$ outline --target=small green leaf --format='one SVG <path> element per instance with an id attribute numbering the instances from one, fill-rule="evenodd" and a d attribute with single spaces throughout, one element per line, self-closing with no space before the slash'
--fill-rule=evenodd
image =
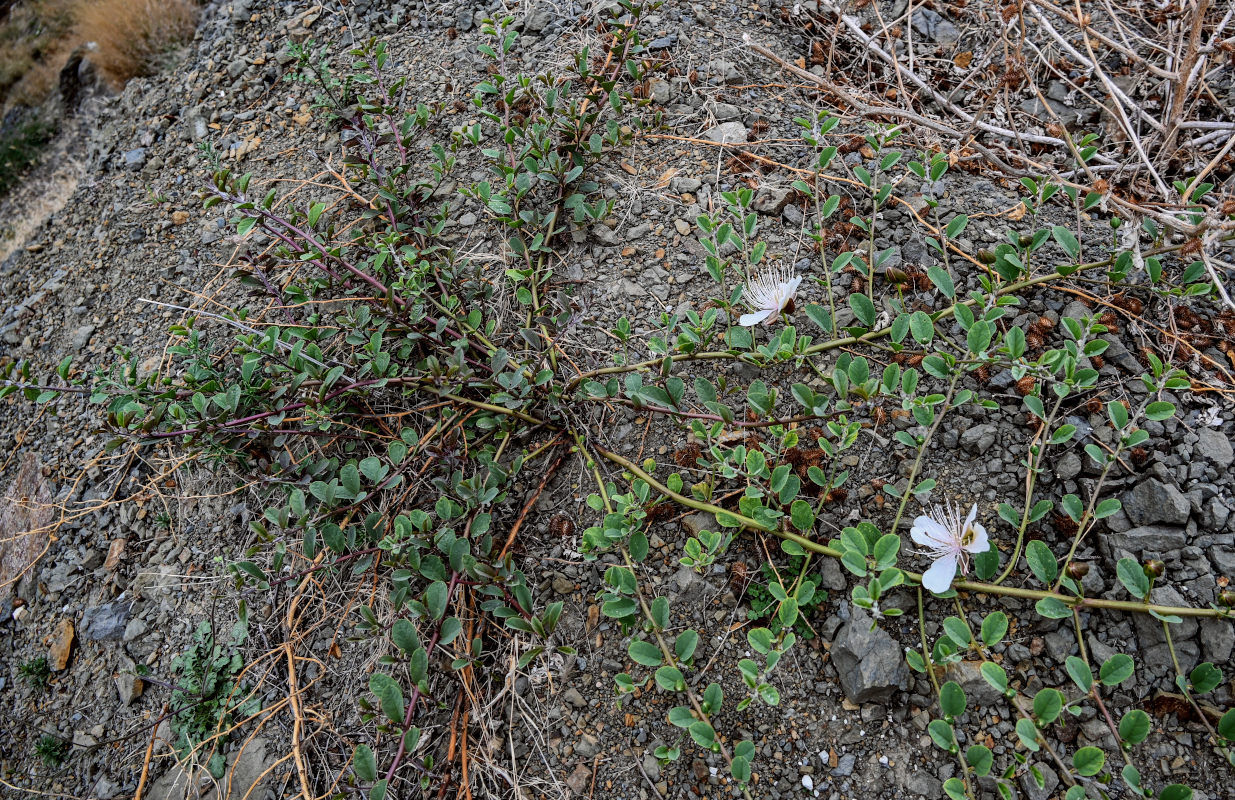
<path id="1" fill-rule="evenodd" d="M 1105 762 L 1105 754 L 1101 749 L 1091 746 L 1079 748 L 1073 755 L 1073 764 L 1079 774 L 1085 777 L 1092 777 L 1101 771 Z"/>
<path id="2" fill-rule="evenodd" d="M 954 681 L 947 681 L 940 689 L 940 705 L 942 713 L 948 716 L 955 717 L 964 713 L 966 707 L 967 699 L 962 687 Z"/>
<path id="3" fill-rule="evenodd" d="M 1055 556 L 1044 542 L 1035 539 L 1027 543 L 1025 550 L 1025 558 L 1031 570 L 1040 582 L 1048 586 L 1053 583 L 1058 574 L 1058 565 Z"/>
<path id="4" fill-rule="evenodd" d="M 1093 684 L 1093 678 L 1091 669 L 1083 660 L 1075 656 L 1068 656 L 1065 662 L 1065 666 L 1069 675 L 1077 685 L 1084 692 L 1089 692 Z"/>
<path id="5" fill-rule="evenodd" d="M 1123 558 L 1118 561 L 1116 571 L 1117 577 L 1130 594 L 1137 599 L 1144 599 L 1149 591 L 1149 582 L 1144 573 L 1142 566 L 1132 558 Z"/>
<path id="6" fill-rule="evenodd" d="M 1131 677 L 1134 671 L 1134 663 L 1132 658 L 1126 654 L 1116 653 L 1110 657 L 1104 662 L 1099 671 L 1099 678 L 1105 686 L 1116 686 Z"/>
<path id="7" fill-rule="evenodd" d="M 653 667 L 659 667 L 662 662 L 662 653 L 657 647 L 645 641 L 639 640 L 632 640 L 628 647 L 628 653 L 633 661 L 644 666 Z"/>
<path id="8" fill-rule="evenodd" d="M 993 764 L 993 755 L 990 749 L 982 745 L 973 745 L 968 748 L 965 755 L 966 761 L 974 770 L 976 775 L 983 777 L 989 774 Z"/>
<path id="9" fill-rule="evenodd" d="M 1121 719 L 1118 726 L 1119 735 L 1121 740 L 1128 744 L 1138 744 L 1147 738 L 1151 730 L 1151 719 L 1145 711 L 1138 709 L 1133 709 L 1125 714 Z"/>
<path id="10" fill-rule="evenodd" d="M 993 646 L 1003 639 L 1008 629 L 1008 619 L 1005 613 L 1001 611 L 995 611 L 988 615 L 983 621 L 981 628 L 981 639 L 988 647 Z"/>
<path id="11" fill-rule="evenodd" d="M 362 744 L 357 746 L 354 753 L 353 766 L 357 776 L 361 781 L 370 782 L 377 780 L 377 767 L 374 753 L 370 747 Z"/>

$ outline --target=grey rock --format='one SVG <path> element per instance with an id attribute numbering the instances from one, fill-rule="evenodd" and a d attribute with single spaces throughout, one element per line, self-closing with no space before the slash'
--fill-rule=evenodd
<path id="1" fill-rule="evenodd" d="M 132 607 L 129 601 L 116 601 L 86 609 L 83 615 L 80 628 L 83 639 L 96 641 L 120 639 L 125 629 Z"/>
<path id="2" fill-rule="evenodd" d="M 677 571 L 670 580 L 670 586 L 677 589 L 675 599 L 688 603 L 701 601 L 709 586 L 703 578 L 690 567 L 683 565 Z"/>
<path id="3" fill-rule="evenodd" d="M 943 44 L 956 42 L 960 37 L 959 31 L 955 25 L 938 13 L 927 9 L 920 9 L 913 14 L 912 20 L 913 28 L 929 40 Z"/>
<path id="4" fill-rule="evenodd" d="M 603 224 L 597 224 L 592 226 L 591 231 L 594 238 L 603 245 L 608 246 L 615 246 L 620 243 L 614 230 Z"/>
<path id="5" fill-rule="evenodd" d="M 596 755 L 599 750 L 599 741 L 597 737 L 585 732 L 580 737 L 573 747 L 576 754 L 585 758 L 590 758 Z"/>
<path id="6" fill-rule="evenodd" d="M 565 690 L 563 694 L 563 700 L 576 708 L 582 708 L 587 705 L 587 701 L 576 688 L 570 687 Z"/>
<path id="7" fill-rule="evenodd" d="M 753 201 L 753 207 L 758 212 L 774 216 L 779 215 L 788 203 L 792 191 L 787 187 L 764 187 L 759 189 Z"/>
<path id="8" fill-rule="evenodd" d="M 85 325 L 76 329 L 73 334 L 70 343 L 71 348 L 75 351 L 79 352 L 86 348 L 95 330 L 95 326 L 91 325 Z"/>
<path id="9" fill-rule="evenodd" d="M 822 562 L 820 573 L 820 586 L 825 589 L 832 591 L 844 591 L 848 584 L 839 564 L 835 559 L 825 558 Z"/>
<path id="10" fill-rule="evenodd" d="M 693 193 L 698 191 L 701 187 L 701 181 L 696 178 L 676 177 L 671 180 L 670 185 L 671 190 L 678 193 Z"/>
<path id="11" fill-rule="evenodd" d="M 1103 352 L 1102 357 L 1109 363 L 1115 364 L 1119 369 L 1128 374 L 1138 374 L 1143 369 L 1136 357 L 1129 351 L 1118 336 L 1110 336 L 1105 339 L 1109 344 L 1108 348 Z"/>
<path id="12" fill-rule="evenodd" d="M 722 122 L 739 119 L 741 115 L 741 109 L 736 106 L 724 103 L 714 103 L 711 108 L 713 115 L 718 122 Z"/>
<path id="13" fill-rule="evenodd" d="M 1187 545 L 1186 528 L 1154 525 L 1134 528 L 1121 532 L 1107 532 L 1104 536 L 1103 541 L 1109 549 L 1108 555 L 1114 557 L 1121 550 L 1140 558 L 1145 551 L 1161 554 L 1178 550 Z"/>
<path id="14" fill-rule="evenodd" d="M 1187 522 L 1190 511 L 1190 505 L 1185 495 L 1173 485 L 1163 483 L 1153 477 L 1140 483 L 1122 498 L 1123 510 L 1134 525 L 1141 526 L 1157 523 L 1165 523 L 1171 525 L 1182 525 Z"/>
<path id="15" fill-rule="evenodd" d="M 742 123 L 734 121 L 722 123 L 706 131 L 704 135 L 708 140 L 717 143 L 739 143 L 747 141 L 748 131 Z"/>
<path id="16" fill-rule="evenodd" d="M 839 676 L 842 688 L 850 702 L 857 703 L 888 700 L 897 689 L 905 690 L 908 686 L 910 676 L 899 645 L 889 634 L 877 627 L 872 628 L 872 620 L 864 610 L 854 607 L 850 621 L 842 628 L 833 645 L 831 654 Z"/>
<path id="17" fill-rule="evenodd" d="M 1230 575 L 1235 574 L 1235 549 L 1228 545 L 1215 545 L 1208 550 L 1209 556 L 1220 574 L 1225 575 Z"/>
<path id="18" fill-rule="evenodd" d="M 526 18 L 524 24 L 525 31 L 532 32 L 541 32 L 551 23 L 553 18 L 550 9 L 545 6 L 538 6 L 529 13 Z"/>
<path id="19" fill-rule="evenodd" d="M 129 169 L 139 169 L 145 164 L 147 155 L 146 149 L 140 147 L 131 150 L 124 153 L 123 158 L 125 167 Z"/>
<path id="20" fill-rule="evenodd" d="M 1059 784 L 1059 779 L 1056 773 L 1048 766 L 1039 759 L 1032 764 L 1043 778 L 1043 784 L 1040 788 L 1031 771 L 1027 771 L 1020 779 L 1021 786 L 1028 800 L 1046 800 L 1052 797 L 1055 789 Z"/>
<path id="21" fill-rule="evenodd" d="M 960 437 L 960 444 L 968 451 L 976 455 L 982 455 L 995 443 L 997 431 L 996 425 L 991 424 L 979 424 L 965 431 Z"/>
<path id="22" fill-rule="evenodd" d="M 1054 472 L 1055 476 L 1062 480 L 1069 480 L 1076 477 L 1080 472 L 1082 468 L 1082 462 L 1078 454 L 1073 451 L 1068 451 L 1060 458 L 1055 467 Z"/>
<path id="23" fill-rule="evenodd" d="M 269 742 L 264 738 L 258 737 L 246 741 L 243 749 L 235 751 L 228 757 L 230 767 L 228 777 L 220 782 L 224 788 L 231 787 L 225 800 L 239 800 L 263 796 L 262 787 L 272 783 L 273 767 L 278 755 L 273 751 L 268 754 Z M 206 800 L 224 800 L 217 795 L 207 795 Z"/>
<path id="24" fill-rule="evenodd" d="M 643 770 L 647 776 L 653 783 L 660 779 L 661 769 L 658 759 L 652 753 L 648 753 L 643 756 L 642 763 Z"/>
<path id="25" fill-rule="evenodd" d="M 717 59 L 708 63 L 707 70 L 710 77 L 718 77 L 728 84 L 737 83 L 741 81 L 741 76 L 737 68 L 735 63 L 727 60 Z"/>
<path id="26" fill-rule="evenodd" d="M 906 779 L 904 788 L 913 795 L 929 798 L 943 797 L 942 784 L 937 778 L 920 769 L 915 769 Z"/>
<path id="27" fill-rule="evenodd" d="M 856 755 L 851 753 L 840 756 L 837 767 L 831 770 L 830 774 L 835 777 L 847 777 L 852 774 L 856 765 Z"/>
<path id="28" fill-rule="evenodd" d="M 1199 623 L 1200 631 L 1199 639 L 1204 660 L 1217 664 L 1228 664 L 1235 649 L 1235 631 L 1229 621 L 1217 619 L 1204 619 Z"/>
<path id="29" fill-rule="evenodd" d="M 676 43 L 678 38 L 677 34 L 669 34 L 671 35 L 655 38 L 648 43 L 648 49 L 653 51 L 666 49 L 671 47 Z"/>
<path id="30" fill-rule="evenodd" d="M 140 696 L 144 687 L 144 683 L 141 678 L 137 676 L 135 663 L 128 656 L 121 655 L 117 668 L 117 672 L 115 676 L 115 684 L 120 701 L 125 706 L 130 705 L 136 697 Z"/>
<path id="31" fill-rule="evenodd" d="M 127 643 L 131 642 L 141 637 L 148 628 L 147 622 L 139 617 L 129 621 L 124 630 L 123 637 L 123 641 Z"/>
<path id="32" fill-rule="evenodd" d="M 1002 701 L 1002 694 L 984 678 L 980 671 L 981 663 L 976 661 L 962 661 L 949 664 L 945 670 L 943 678 L 946 681 L 955 681 L 964 691 L 968 699 L 979 707 L 992 705 Z"/>
<path id="33" fill-rule="evenodd" d="M 656 105 L 665 105 L 669 103 L 671 98 L 671 86 L 669 82 L 659 78 L 654 78 L 649 81 L 648 89 L 650 98 Z"/>
<path id="34" fill-rule="evenodd" d="M 1230 440 L 1221 430 L 1206 427 L 1198 430 L 1198 440 L 1193 449 L 1194 458 L 1204 459 L 1220 469 L 1229 468 L 1235 460 L 1235 453 Z"/>
<path id="35" fill-rule="evenodd" d="M 1155 645 L 1165 645 L 1165 637 L 1161 622 L 1148 614 L 1137 614 L 1132 617 L 1142 651 Z M 1157 604 L 1177 607 L 1192 605 L 1173 586 L 1159 586 L 1151 592 L 1152 601 Z M 1171 631 L 1172 641 L 1177 645 L 1191 639 L 1196 635 L 1199 626 L 1196 618 L 1184 617 L 1180 623 L 1172 624 Z M 1168 652 L 1167 661 L 1170 661 Z"/>
<path id="36" fill-rule="evenodd" d="M 683 529 L 691 536 L 697 536 L 702 531 L 715 531 L 719 528 L 715 515 L 711 513 L 701 512 L 689 515 L 682 520 Z"/>

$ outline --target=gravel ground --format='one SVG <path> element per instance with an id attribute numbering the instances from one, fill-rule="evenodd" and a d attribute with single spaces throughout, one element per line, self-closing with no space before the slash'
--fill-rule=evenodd
<path id="1" fill-rule="evenodd" d="M 477 24 L 491 9 L 474 4 L 353 3 L 325 5 L 207 2 L 199 32 L 172 70 L 87 105 L 82 177 L 64 207 L 50 215 L 0 267 L 0 356 L 52 367 L 68 354 L 82 373 L 114 365 L 120 347 L 143 374 L 165 366 L 166 329 L 181 313 L 140 299 L 183 305 L 243 300 L 227 273 L 251 248 L 194 197 L 210 173 L 198 147 L 208 141 L 227 164 L 269 181 L 314 179 L 339 153 L 338 135 L 311 107 L 313 90 L 285 80 L 287 41 L 386 39 L 413 97 L 446 103 L 450 125 L 470 122 L 468 99 L 483 73 Z M 246 522 L 262 509 L 257 491 L 225 467 L 174 469 L 174 453 L 107 452 L 97 407 L 70 398 L 37 410 L 12 398 L 0 402 L 0 488 L 9 491 L 0 518 L 5 580 L 39 557 L 13 586 L 0 589 L 0 796 L 133 797 L 152 741 L 144 798 L 183 798 L 191 781 L 175 766 L 165 724 L 152 731 L 170 693 L 158 683 L 203 620 L 234 621 L 237 597 L 222 568 L 255 542 Z M 617 208 L 611 219 L 577 235 L 559 276 L 576 282 L 569 344 L 602 360 L 613 346 L 606 332 L 623 315 L 646 333 L 661 312 L 700 308 L 712 291 L 693 220 L 734 185 L 755 187 L 767 254 L 813 278 L 822 273 L 789 187 L 793 173 L 739 162 L 707 141 L 750 142 L 746 150 L 786 165 L 805 163 L 794 117 L 814 113 L 823 101 L 742 47 L 741 33 L 752 32 L 790 59 L 810 53 L 810 36 L 781 12 L 791 6 L 668 3 L 647 22 L 654 52 L 668 52 L 676 71 L 647 90 L 665 125 L 597 174 Z M 677 798 L 738 796 L 720 760 L 686 743 L 680 762 L 661 766 L 651 752 L 680 733 L 664 719 L 673 699 L 654 688 L 615 703 L 613 675 L 630 669 L 625 634 L 596 614 L 607 558 L 584 562 L 577 535 L 561 537 L 554 516 L 590 522 L 588 474 L 570 465 L 542 496 L 520 540 L 521 567 L 537 582 L 538 601 L 566 602 L 559 642 L 577 648 L 578 657 L 508 676 L 499 700 L 475 720 L 477 738 L 529 797 Z M 1114 313 L 1099 386 L 1103 397 L 1137 399 L 1144 348 L 1171 353 L 1200 389 L 1177 398 L 1178 417 L 1149 425 L 1150 446 L 1107 480 L 1105 492 L 1124 504 L 1078 552 L 1091 566 L 1087 594 L 1124 598 L 1112 568 L 1119 557 L 1163 559 L 1170 580 L 1154 597 L 1164 604 L 1207 606 L 1235 567 L 1231 331 L 1205 307 L 1195 321 L 1154 299 L 1140 313 L 1094 304 L 1083 283 L 1074 290 L 1029 293 L 1015 313 L 1016 324 L 1042 323 L 1042 347 L 1061 341 L 1058 320 L 1099 311 Z M 811 567 L 828 597 L 805 617 L 812 633 L 775 673 L 782 706 L 722 714 L 717 729 L 756 742 L 755 797 L 938 797 L 957 765 L 932 745 L 924 729 L 937 712 L 929 681 L 905 667 L 904 650 L 919 645 L 915 612 L 877 624 L 848 602 L 851 577 L 831 561 Z M 747 655 L 751 579 L 775 543 L 744 535 L 714 569 L 701 576 L 677 563 L 686 535 L 716 523 L 698 514 L 658 520 L 641 579 L 647 591 L 669 597 L 676 614 L 669 630 L 700 629 L 698 686 L 718 680 L 730 698 L 745 694 L 733 663 Z M 1186 779 L 1201 799 L 1229 796 L 1230 773 L 1199 726 L 1170 701 L 1175 669 L 1156 621 L 1095 612 L 1083 616 L 1091 655 L 1135 653 L 1137 674 L 1107 699 L 1115 716 L 1134 706 L 1151 710 L 1155 732 L 1136 752 L 1145 780 Z M 1010 372 L 967 385 L 999 403 L 998 411 L 959 410 L 949 417 L 922 470 L 940 484 L 930 499 L 974 503 L 1000 548 L 1012 547 L 995 509 L 1003 500 L 1019 507 L 1030 429 Z M 933 262 L 915 217 L 925 193 L 940 198 L 944 217 L 963 209 L 973 219 L 959 245 L 969 253 L 1003 240 L 1021 195 L 1012 182 L 954 169 L 939 186 L 904 185 L 905 204 L 884 211 L 875 244 L 898 264 L 924 269 Z M 911 460 L 891 436 L 915 423 L 897 415 L 876 424 L 873 410 L 848 460 L 850 492 L 827 506 L 824 538 L 863 518 L 888 527 L 893 514 L 875 483 L 903 480 Z M 1021 690 L 1068 685 L 1063 659 L 1078 652 L 1071 625 L 1039 618 L 1026 600 L 971 598 L 971 618 L 1002 608 L 1014 624 L 997 654 Z M 345 641 L 350 625 L 314 629 L 306 649 L 321 656 L 337 643 L 343 651 L 300 677 L 314 684 L 304 701 L 330 720 L 340 742 L 365 734 L 353 696 L 381 652 Z M 288 752 L 291 724 L 281 716 L 229 746 L 233 797 L 285 797 L 299 792 Z M 558 63 L 589 35 L 585 9 L 562 3 L 519 6 L 527 66 Z M 1014 714 L 966 661 L 950 671 L 976 704 L 957 726 L 1006 762 L 1015 748 Z M 683 429 L 632 411 L 604 420 L 608 446 L 634 460 L 674 461 L 688 445 Z M 247 652 L 262 702 L 280 701 L 287 677 L 269 653 L 282 641 L 277 598 L 255 597 Z M 1231 672 L 1235 635 L 1228 621 L 1176 625 L 1174 639 L 1184 669 L 1205 660 Z M 1039 496 L 1088 495 L 1097 474 L 1078 449 L 1049 466 Z M 1090 707 L 1055 731 L 1068 750 L 1092 743 L 1117 754 L 1103 720 Z M 499 253 L 491 232 L 457 196 L 456 241 L 460 251 Z M 918 33 L 944 57 L 956 46 L 956 26 L 928 9 Z M 1050 763 L 1035 759 L 1047 787 L 1018 775 L 1018 796 L 1039 800 L 1063 795 Z M 44 732 L 73 743 L 62 768 L 40 765 L 33 744 Z M 45 653 L 55 669 L 46 692 L 18 679 L 18 665 Z M 1079 403 L 1068 418 L 1088 439 L 1109 437 L 1103 418 Z M 1050 516 L 1029 531 L 1061 553 L 1071 534 Z M 693 365 L 681 375 L 753 379 L 750 366 Z M 952 607 L 939 600 L 927 606 L 926 634 L 933 639 Z M 312 757 L 341 770 L 349 754 L 324 744 Z M 1233 704 L 1230 674 L 1207 701 L 1223 710 Z M 1192 351 L 1162 333 L 1180 328 L 1205 339 Z M 811 379 L 781 366 L 760 377 L 769 383 Z M 923 290 L 911 302 L 928 311 L 945 301 Z M 823 288 L 807 280 L 802 301 L 826 302 Z M 1097 213 L 1082 224 L 1096 238 L 1108 223 Z M 958 283 L 976 287 L 977 273 L 959 268 Z M 868 157 L 857 147 L 842 156 L 850 166 Z M 914 595 L 903 591 L 889 602 L 908 608 Z M 138 664 L 151 667 L 150 682 L 132 675 Z M 856 276 L 841 274 L 833 285 L 842 292 Z"/>

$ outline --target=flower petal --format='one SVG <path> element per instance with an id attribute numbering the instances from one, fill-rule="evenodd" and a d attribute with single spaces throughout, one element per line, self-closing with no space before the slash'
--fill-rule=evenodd
<path id="1" fill-rule="evenodd" d="M 990 543 L 988 535 L 983 526 L 974 522 L 971 526 L 974 534 L 973 540 L 963 548 L 970 553 L 979 553 L 988 551 L 990 548 Z"/>
<path id="2" fill-rule="evenodd" d="M 916 517 L 910 531 L 910 535 L 914 542 L 925 547 L 936 548 L 948 546 L 951 542 L 952 536 L 946 527 L 930 517 L 924 515 Z"/>
<path id="3" fill-rule="evenodd" d="M 744 314 L 739 317 L 739 326 L 754 326 L 767 319 L 776 312 L 772 309 L 764 309 L 757 312 L 748 314 Z"/>
<path id="4" fill-rule="evenodd" d="M 956 553 L 950 553 L 935 561 L 929 569 L 923 574 L 922 581 L 923 587 L 936 594 L 942 594 L 948 590 L 956 573 L 958 559 Z"/>

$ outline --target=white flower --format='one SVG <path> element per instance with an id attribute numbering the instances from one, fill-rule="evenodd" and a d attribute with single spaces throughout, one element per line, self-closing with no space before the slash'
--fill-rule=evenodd
<path id="1" fill-rule="evenodd" d="M 793 299 L 803 278 L 793 276 L 792 271 L 786 268 L 770 267 L 763 272 L 751 278 L 743 290 L 743 300 L 754 312 L 741 315 L 738 323 L 742 326 L 752 326 L 769 319 L 780 313 Z"/>
<path id="2" fill-rule="evenodd" d="M 922 586 L 937 594 L 944 593 L 949 589 L 959 567 L 962 576 L 968 571 L 969 554 L 985 552 L 990 549 L 990 542 L 983 526 L 976 523 L 977 506 L 975 503 L 962 523 L 958 510 L 951 507 L 935 507 L 934 514 L 938 519 L 923 515 L 915 518 L 910 534 L 914 542 L 924 547 L 926 552 L 935 562 L 922 576 Z"/>

